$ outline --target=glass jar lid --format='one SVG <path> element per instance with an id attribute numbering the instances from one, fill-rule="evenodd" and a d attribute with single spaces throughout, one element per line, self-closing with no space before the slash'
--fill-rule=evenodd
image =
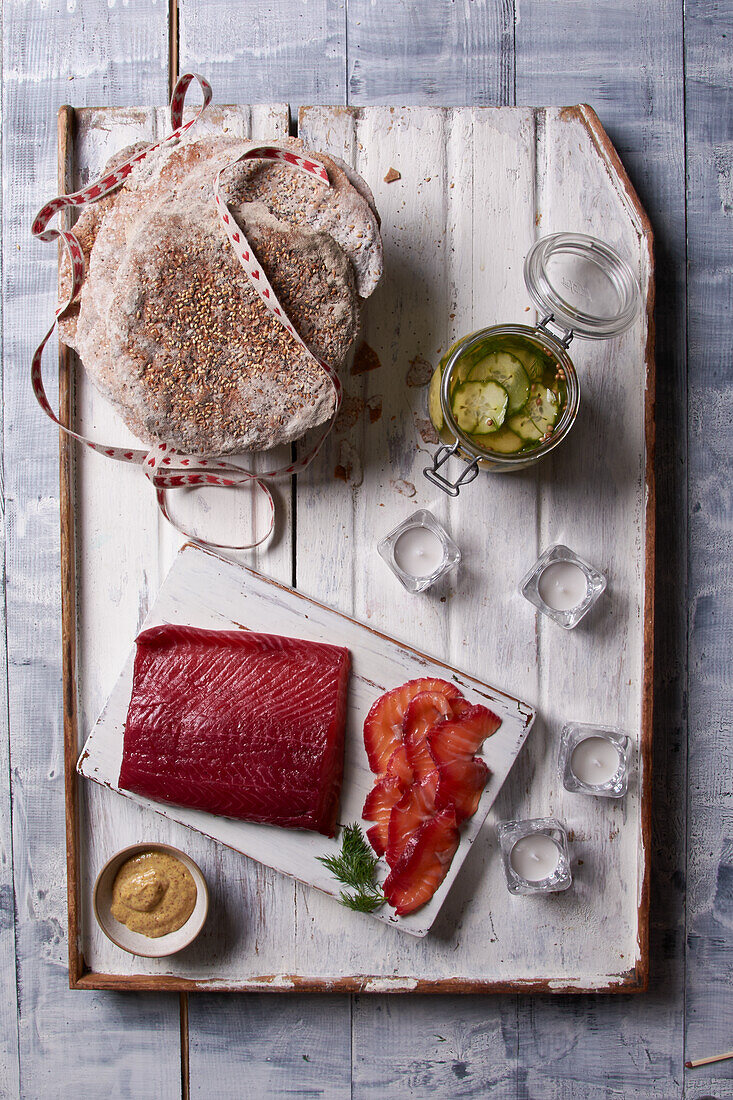
<path id="1" fill-rule="evenodd" d="M 609 245 L 591 236 L 578 233 L 558 233 L 538 239 L 526 256 L 524 267 L 525 282 L 532 299 L 544 314 L 552 314 L 556 323 L 581 336 L 599 339 L 613 337 L 627 330 L 634 322 L 641 300 L 641 289 L 637 278 L 627 262 Z"/>

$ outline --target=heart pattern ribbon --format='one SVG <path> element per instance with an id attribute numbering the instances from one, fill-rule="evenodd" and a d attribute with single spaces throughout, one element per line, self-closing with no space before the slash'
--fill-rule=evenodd
<path id="1" fill-rule="evenodd" d="M 228 210 L 220 189 L 221 172 L 241 161 L 252 159 L 279 161 L 313 177 L 326 186 L 331 186 L 326 170 L 319 162 L 292 151 L 269 145 L 251 147 L 220 170 L 214 182 L 212 194 L 220 221 L 242 268 L 263 303 L 307 354 L 326 374 L 334 388 L 335 410 L 306 453 L 288 465 L 266 472 L 252 472 L 232 463 L 213 458 L 182 455 L 165 443 L 158 443 L 146 450 L 125 448 L 101 444 L 76 432 L 56 415 L 47 397 L 42 378 L 43 353 L 61 317 L 78 296 L 84 282 L 85 266 L 82 248 L 72 230 L 47 227 L 52 218 L 63 209 L 84 206 L 99 200 L 121 186 L 138 163 L 146 159 L 154 150 L 178 140 L 201 118 L 212 100 L 212 89 L 207 80 L 196 73 L 186 73 L 177 80 L 170 106 L 172 131 L 161 141 L 150 145 L 128 160 L 78 192 L 59 196 L 44 205 L 33 219 L 31 235 L 44 242 L 59 241 L 68 254 L 71 267 L 71 287 L 68 299 L 57 307 L 53 324 L 33 354 L 31 376 L 33 391 L 43 411 L 66 433 L 90 449 L 113 460 L 140 465 L 155 488 L 158 504 L 164 517 L 185 536 L 210 545 L 230 549 L 251 549 L 267 540 L 274 529 L 274 499 L 265 481 L 289 476 L 303 471 L 317 455 L 331 430 L 342 401 L 342 384 L 333 368 L 309 349 L 288 318 L 243 232 Z M 182 527 L 169 513 L 166 491 L 179 488 L 197 489 L 207 486 L 236 487 L 246 484 L 252 486 L 265 496 L 268 506 L 266 532 L 246 544 L 226 544 L 206 540 Z M 204 100 L 196 115 L 183 124 L 183 107 L 187 91 L 193 81 L 198 81 Z"/>

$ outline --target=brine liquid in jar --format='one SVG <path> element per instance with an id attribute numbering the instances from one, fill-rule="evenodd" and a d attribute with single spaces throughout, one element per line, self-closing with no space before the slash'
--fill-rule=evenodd
<path id="1" fill-rule="evenodd" d="M 551 437 L 567 404 L 567 386 L 563 368 L 549 352 L 530 338 L 514 333 L 487 333 L 486 337 L 471 345 L 459 358 L 452 372 L 449 400 L 452 415 L 460 431 L 468 436 L 475 447 L 488 453 L 517 454 L 536 449 Z M 443 415 L 440 394 L 443 371 L 454 350 L 455 344 L 442 359 L 431 380 L 429 394 L 429 410 L 431 421 L 443 440 L 452 435 Z"/>

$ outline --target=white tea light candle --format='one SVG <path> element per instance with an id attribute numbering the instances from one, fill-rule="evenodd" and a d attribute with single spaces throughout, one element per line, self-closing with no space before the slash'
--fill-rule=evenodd
<path id="1" fill-rule="evenodd" d="M 544 615 L 565 629 L 572 629 L 580 622 L 603 592 L 606 586 L 605 577 L 568 547 L 561 544 L 555 544 L 547 549 L 520 582 L 520 593 Z"/>
<path id="2" fill-rule="evenodd" d="M 406 573 L 419 578 L 430 576 L 443 564 L 444 553 L 442 542 L 432 530 L 422 525 L 406 529 L 395 541 L 393 551 L 395 563 Z"/>
<path id="3" fill-rule="evenodd" d="M 461 556 L 460 551 L 438 519 L 425 509 L 419 509 L 402 522 L 378 542 L 377 549 L 379 554 L 406 590 L 416 594 L 424 591 L 459 564 Z"/>
<path id="4" fill-rule="evenodd" d="M 566 723 L 562 729 L 558 761 L 558 773 L 565 789 L 571 792 L 606 798 L 622 798 L 628 789 L 632 750 L 631 738 L 620 728 L 579 723 Z"/>
<path id="5" fill-rule="evenodd" d="M 530 895 L 554 893 L 568 889 L 572 883 L 572 877 L 566 830 L 560 822 L 552 818 L 538 818 L 521 821 L 506 821 L 498 824 L 497 830 L 507 888 L 514 895 Z"/>
<path id="6" fill-rule="evenodd" d="M 621 764 L 621 757 L 619 751 L 612 742 L 605 738 L 594 736 L 580 741 L 574 749 L 570 759 L 570 767 L 573 773 L 581 782 L 590 786 L 598 786 L 608 783 L 616 776 Z"/>
<path id="7" fill-rule="evenodd" d="M 543 833 L 535 833 L 521 838 L 514 845 L 509 856 L 511 865 L 516 874 L 528 882 L 539 882 L 551 876 L 557 869 L 560 859 L 560 850 L 556 842 L 549 836 Z"/>
<path id="8" fill-rule="evenodd" d="M 588 587 L 585 574 L 579 566 L 570 561 L 557 561 L 548 565 L 542 572 L 538 580 L 538 592 L 543 601 L 550 607 L 558 611 L 568 611 L 580 605 L 587 595 Z"/>

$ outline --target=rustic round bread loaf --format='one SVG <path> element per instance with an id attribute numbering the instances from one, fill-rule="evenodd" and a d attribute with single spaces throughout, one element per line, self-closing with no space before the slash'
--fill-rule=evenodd
<path id="1" fill-rule="evenodd" d="M 135 168 L 121 189 L 84 211 L 76 227 L 89 266 L 77 310 L 69 310 L 61 322 L 62 338 L 78 351 L 89 375 L 136 436 L 147 443 L 165 442 L 184 453 L 213 456 L 267 448 L 296 439 L 331 416 L 335 405 L 332 383 L 259 299 L 237 261 L 217 217 L 212 197 L 215 174 L 253 143 L 225 136 L 183 142 L 155 151 Z M 370 293 L 381 270 L 381 238 L 369 188 L 357 189 L 339 164 L 319 154 L 333 184 L 331 188 L 304 176 L 305 187 L 291 185 L 302 173 L 278 164 L 272 173 L 260 170 L 266 162 L 249 160 L 225 169 L 222 188 L 232 213 L 243 229 L 280 302 L 309 348 L 338 370 L 358 332 L 360 294 Z M 62 265 L 62 288 L 69 271 Z"/>

